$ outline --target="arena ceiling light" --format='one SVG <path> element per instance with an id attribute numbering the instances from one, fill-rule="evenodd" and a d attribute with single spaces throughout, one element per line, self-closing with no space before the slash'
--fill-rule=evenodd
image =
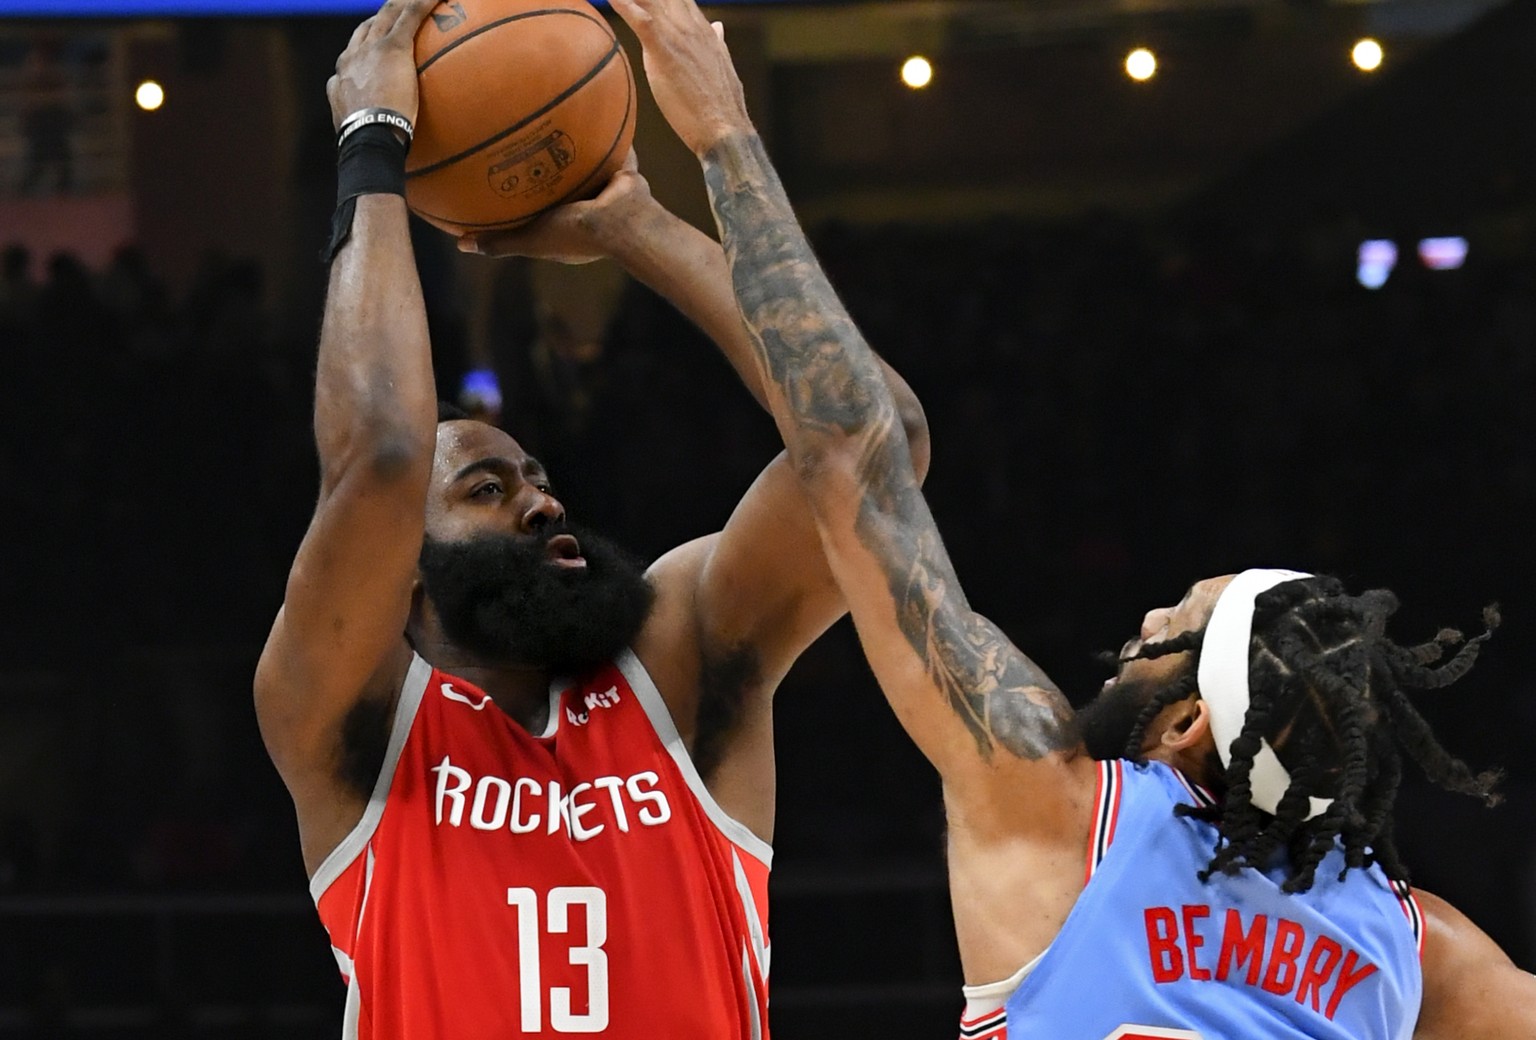
<path id="1" fill-rule="evenodd" d="M 901 69 L 901 79 L 905 85 L 914 90 L 919 90 L 928 86 L 932 81 L 934 72 L 932 64 L 929 60 L 921 56 L 912 56 L 905 61 Z"/>
<path id="2" fill-rule="evenodd" d="M 1398 262 L 1398 247 L 1392 240 L 1377 239 L 1364 241 L 1358 249 L 1357 280 L 1365 288 L 1375 290 L 1382 288 L 1389 279 Z"/>
<path id="3" fill-rule="evenodd" d="M 1363 38 L 1356 43 L 1351 53 L 1352 59 L 1357 68 L 1365 72 L 1373 72 L 1380 68 L 1384 59 L 1384 50 L 1382 46 L 1377 40 L 1370 38 Z"/>
<path id="4" fill-rule="evenodd" d="M 156 111 L 162 106 L 165 100 L 165 91 L 159 83 L 152 79 L 146 79 L 138 85 L 135 91 L 135 102 L 141 110 L 148 112 Z"/>
<path id="5" fill-rule="evenodd" d="M 1134 80 L 1141 82 L 1149 81 L 1157 72 L 1158 64 L 1156 56 L 1149 48 L 1139 47 L 1130 52 L 1125 59 L 1124 67 L 1127 75 Z"/>
<path id="6" fill-rule="evenodd" d="M 1430 270 L 1439 271 L 1458 270 L 1465 264 L 1469 250 L 1468 240 L 1462 236 L 1428 237 L 1418 243 L 1418 253 L 1421 263 Z"/>

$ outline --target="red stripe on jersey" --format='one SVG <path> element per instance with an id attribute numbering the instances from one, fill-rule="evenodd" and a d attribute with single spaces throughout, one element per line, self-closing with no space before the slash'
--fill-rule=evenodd
<path id="1" fill-rule="evenodd" d="M 1094 802 L 1094 809 L 1086 857 L 1084 880 L 1085 886 L 1090 881 L 1097 866 L 1099 841 L 1101 835 L 1104 798 L 1104 792 L 1107 780 L 1105 764 L 1102 760 L 1098 764 Z"/>
<path id="2" fill-rule="evenodd" d="M 1414 937 L 1418 956 L 1422 960 L 1425 938 L 1424 917 L 1422 908 L 1412 890 L 1406 882 L 1392 881 L 1390 886 L 1397 897 Z"/>
<path id="3" fill-rule="evenodd" d="M 1113 841 L 1118 818 L 1121 791 L 1123 784 L 1122 761 L 1099 761 L 1095 800 L 1095 807 L 1085 874 L 1085 885 L 1090 881 Z"/>
<path id="4" fill-rule="evenodd" d="M 1114 840 L 1116 830 L 1123 786 L 1123 762 L 1117 759 L 1110 764 L 1112 770 L 1113 778 L 1108 830 L 1100 856 L 1100 861 Z"/>
<path id="5" fill-rule="evenodd" d="M 999 1009 L 976 1016 L 971 1019 L 961 1018 L 959 1033 L 959 1040 L 1005 1040 L 1007 1032 L 1006 1009 Z"/>

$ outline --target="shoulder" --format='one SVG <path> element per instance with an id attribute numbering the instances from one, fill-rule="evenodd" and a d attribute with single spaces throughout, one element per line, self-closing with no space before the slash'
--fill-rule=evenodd
<path id="1" fill-rule="evenodd" d="M 1416 1040 L 1508 1040 L 1536 1035 L 1536 977 L 1518 968 L 1498 944 L 1465 915 L 1443 899 L 1423 891 L 1414 892 L 1426 922 L 1423 959 L 1424 999 L 1415 1035 Z"/>
<path id="2" fill-rule="evenodd" d="M 701 673 L 702 651 L 697 592 L 700 577 L 720 536 L 714 534 L 685 543 L 661 556 L 645 572 L 656 594 L 652 611 L 634 642 L 633 651 L 660 692 L 686 742 L 691 747 Z"/>

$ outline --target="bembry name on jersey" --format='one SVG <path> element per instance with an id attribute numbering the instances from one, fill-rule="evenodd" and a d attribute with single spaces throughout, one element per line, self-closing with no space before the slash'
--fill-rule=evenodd
<path id="1" fill-rule="evenodd" d="M 656 772 L 647 770 L 628 777 L 604 776 L 576 784 L 566 792 L 559 781 L 520 777 L 510 780 L 488 774 L 478 778 L 446 757 L 429 771 L 435 774 L 435 817 L 437 825 L 457 828 L 465 825 L 480 831 L 507 831 L 514 834 L 544 833 L 551 836 L 563 829 L 575 840 L 583 843 L 611 830 L 628 834 L 633 827 L 657 827 L 669 822 L 673 814 Z"/>
<path id="2" fill-rule="evenodd" d="M 1332 1020 L 1346 994 L 1379 969 L 1328 935 L 1310 936 L 1300 923 L 1259 913 L 1248 918 L 1229 907 L 1218 920 L 1207 905 L 1184 905 L 1180 907 L 1150 907 L 1143 912 L 1153 980 L 1160 985 L 1182 980 L 1226 982 L 1230 977 L 1278 996 L 1293 995 L 1293 999 Z"/>

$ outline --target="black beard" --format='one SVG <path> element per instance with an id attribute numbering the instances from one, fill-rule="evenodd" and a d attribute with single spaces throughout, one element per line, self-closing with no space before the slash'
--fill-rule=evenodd
<path id="1" fill-rule="evenodd" d="M 640 562 L 606 538 L 561 524 L 547 527 L 534 536 L 483 534 L 457 543 L 426 539 L 419 559 L 425 594 L 436 610 L 445 634 L 457 645 L 489 663 L 537 666 L 573 676 L 604 664 L 629 645 L 649 614 L 655 595 Z M 558 534 L 575 535 L 587 564 L 585 568 L 563 568 L 549 561 L 548 542 Z"/>
<path id="2" fill-rule="evenodd" d="M 1098 760 L 1113 760 L 1127 757 L 1129 745 L 1139 714 L 1158 690 L 1152 683 L 1121 680 L 1111 685 L 1076 713 L 1077 724 L 1086 749 L 1092 758 Z"/>

